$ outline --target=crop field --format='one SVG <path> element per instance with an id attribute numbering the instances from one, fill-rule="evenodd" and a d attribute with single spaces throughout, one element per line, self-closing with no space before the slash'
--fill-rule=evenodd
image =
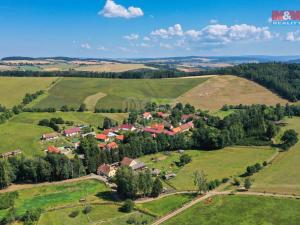
<path id="1" fill-rule="evenodd" d="M 259 104 L 274 105 L 278 103 L 285 104 L 287 101 L 281 98 L 267 89 L 261 86 L 254 82 L 241 78 L 233 76 L 227 75 L 222 76 L 216 76 L 203 83 L 192 89 L 177 99 L 178 102 L 189 103 L 200 109 L 217 110 L 221 108 L 225 104 L 231 105 L 246 104 Z"/>
<path id="2" fill-rule="evenodd" d="M 152 101 L 165 102 L 170 103 L 178 97 L 199 84 L 207 80 L 209 78 L 181 79 L 133 79 L 129 80 L 123 79 L 104 79 L 82 78 L 63 78 L 49 90 L 49 96 L 41 100 L 36 106 L 41 108 L 52 107 L 60 108 L 63 105 L 67 105 L 73 107 L 79 107 L 79 105 L 85 101 L 92 102 L 91 104 L 95 105 L 100 108 L 133 108 L 131 107 L 140 108 L 145 102 Z M 98 100 L 94 98 L 97 93 L 102 92 L 98 96 Z"/>
<path id="3" fill-rule="evenodd" d="M 107 64 L 95 65 L 80 66 L 76 68 L 75 69 L 75 70 L 80 71 L 100 72 L 122 72 L 131 70 L 142 69 L 154 69 L 154 68 L 146 66 L 142 64 L 131 64 L 115 63 L 109 64 L 105 63 Z"/>
<path id="4" fill-rule="evenodd" d="M 194 194 L 177 194 L 173 195 L 167 196 L 166 197 L 141 204 L 138 204 L 138 206 L 158 216 L 162 216 L 178 208 L 179 208 L 186 203 L 192 200 L 195 196 Z"/>
<path id="5" fill-rule="evenodd" d="M 44 155 L 43 151 L 44 147 L 41 143 L 40 140 L 42 134 L 45 133 L 54 132 L 51 128 L 39 126 L 37 125 L 40 120 L 45 119 L 49 119 L 55 117 L 61 117 L 65 120 L 72 121 L 76 124 L 85 124 L 92 125 L 95 129 L 99 126 L 102 127 L 103 121 L 106 116 L 118 122 L 122 122 L 124 118 L 128 118 L 126 113 L 119 113 L 113 114 L 107 113 L 103 115 L 86 112 L 87 113 L 71 112 L 66 113 L 58 112 L 55 113 L 23 113 L 18 115 L 14 117 L 9 121 L 4 124 L 0 124 L 0 135 L 1 139 L 0 144 L 0 153 L 11 151 L 16 149 L 20 149 L 24 154 L 29 156 L 36 155 Z"/>
<path id="6" fill-rule="evenodd" d="M 33 93 L 39 90 L 44 90 L 48 88 L 54 82 L 59 78 L 41 78 L 25 77 L 27 78 L 21 77 L 0 77 L 0 104 L 1 104 L 7 107 L 11 107 L 17 104 L 21 103 L 22 100 L 26 93 Z"/>
<path id="7" fill-rule="evenodd" d="M 254 176 L 254 181 L 253 190 L 257 191 L 276 192 L 281 193 L 296 194 L 300 195 L 300 140 L 295 146 L 293 146 L 288 152 L 281 152 L 278 157 L 274 160 L 272 164 L 259 173 Z M 295 129 L 300 135 L 300 118 L 297 117 L 287 119 L 288 125 L 283 129 Z"/>
<path id="8" fill-rule="evenodd" d="M 26 189 L 18 190 L 19 197 L 15 201 L 15 208 L 17 212 L 17 215 L 22 215 L 26 210 L 34 208 L 41 208 L 46 210 L 60 206 L 65 206 L 71 204 L 78 204 L 80 199 L 85 198 L 89 201 L 105 202 L 105 200 L 100 197 L 99 193 L 108 191 L 107 187 L 102 183 L 96 180 L 86 180 L 77 182 L 72 182 L 61 184 L 45 185 Z M 0 210 L 0 219 L 4 216 L 7 210 Z"/>
<path id="9" fill-rule="evenodd" d="M 192 150 L 184 151 L 192 157 L 192 162 L 179 169 L 174 163 L 179 160 L 180 154 L 176 152 L 173 152 L 169 154 L 159 153 L 138 158 L 150 168 L 156 168 L 161 170 L 175 173 L 176 177 L 169 180 L 168 182 L 178 190 L 195 190 L 195 187 L 193 183 L 193 173 L 197 170 L 203 170 L 207 177 L 208 180 L 219 179 L 240 175 L 245 172 L 247 166 L 254 164 L 258 162 L 261 163 L 271 157 L 277 151 L 268 147 L 228 147 L 224 149 L 215 151 L 204 151 Z"/>
<path id="10" fill-rule="evenodd" d="M 219 196 L 212 198 L 212 202 L 205 201 L 197 204 L 162 224 L 167 225 L 175 225 L 179 224 L 184 225 L 210 225 L 215 224 L 230 225 L 234 224 L 239 225 L 245 224 L 250 225 L 264 224 L 281 225 L 285 224 L 294 225 L 298 225 L 300 220 L 300 216 L 299 212 L 300 208 L 300 201 L 296 199 L 285 199 L 265 197 L 249 196 Z"/>

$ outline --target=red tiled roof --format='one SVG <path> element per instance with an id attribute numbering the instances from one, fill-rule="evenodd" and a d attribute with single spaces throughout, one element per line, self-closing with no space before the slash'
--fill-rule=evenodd
<path id="1" fill-rule="evenodd" d="M 103 132 L 103 134 L 108 135 L 110 131 L 109 129 L 105 129 Z"/>
<path id="2" fill-rule="evenodd" d="M 121 165 L 128 166 L 129 166 L 134 159 L 128 158 L 129 157 L 124 157 L 122 161 L 121 160 Z"/>
<path id="3" fill-rule="evenodd" d="M 107 135 L 103 134 L 97 134 L 96 137 L 96 139 L 101 140 L 106 140 L 107 139 Z"/>
<path id="4" fill-rule="evenodd" d="M 181 132 L 181 128 L 179 127 L 175 127 L 177 128 L 173 128 L 172 131 L 175 133 Z"/>
<path id="5" fill-rule="evenodd" d="M 112 142 L 108 144 L 107 143 L 106 148 L 110 149 L 114 149 L 118 148 L 118 144 L 116 142 Z"/>
<path id="6" fill-rule="evenodd" d="M 189 122 L 180 126 L 181 130 L 186 130 L 192 128 L 194 128 L 194 126 L 193 122 Z"/>
<path id="7" fill-rule="evenodd" d="M 153 128 L 146 127 L 142 130 L 145 132 L 150 133 L 159 134 L 163 132 L 162 130 L 153 129 Z"/>
<path id="8" fill-rule="evenodd" d="M 130 124 L 123 124 L 118 127 L 121 129 L 132 129 L 134 126 Z"/>
<path id="9" fill-rule="evenodd" d="M 116 138 L 118 140 L 123 141 L 124 139 L 124 135 L 117 135 Z"/>
<path id="10" fill-rule="evenodd" d="M 71 134 L 80 132 L 81 129 L 78 127 L 74 127 L 69 129 L 64 130 L 64 133 L 67 134 Z"/>
<path id="11" fill-rule="evenodd" d="M 103 165 L 99 166 L 97 170 L 98 174 L 101 173 L 108 175 L 112 168 L 110 165 L 106 164 L 101 164 Z"/>
<path id="12" fill-rule="evenodd" d="M 164 124 L 160 123 L 155 123 L 151 125 L 151 128 L 160 130 L 164 129 Z"/>
<path id="13" fill-rule="evenodd" d="M 105 148 L 106 144 L 104 143 L 100 143 L 99 142 L 98 147 L 102 149 Z"/>
<path id="14" fill-rule="evenodd" d="M 163 133 L 169 136 L 171 136 L 175 135 L 175 133 L 171 131 L 166 130 L 165 129 Z"/>
<path id="15" fill-rule="evenodd" d="M 59 154 L 61 151 L 54 146 L 48 146 L 47 151 L 51 153 L 55 153 Z"/>
<path id="16" fill-rule="evenodd" d="M 182 120 L 186 120 L 193 117 L 195 115 L 191 114 L 185 114 L 181 116 L 181 118 Z"/>

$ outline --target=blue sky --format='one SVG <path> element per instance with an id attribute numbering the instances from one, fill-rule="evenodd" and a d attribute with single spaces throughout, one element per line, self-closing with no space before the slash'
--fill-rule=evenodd
<path id="1" fill-rule="evenodd" d="M 299 0 L 233 0 L 229 1 L 223 0 L 209 0 L 204 1 L 198 0 L 144 0 L 0 0 L 0 23 L 1 27 L 0 40 L 0 57 L 16 55 L 29 56 L 63 56 L 86 57 L 109 57 L 113 58 L 136 57 L 157 57 L 195 55 L 300 55 L 300 25 L 296 26 L 273 25 L 269 20 L 272 10 L 300 10 Z"/>

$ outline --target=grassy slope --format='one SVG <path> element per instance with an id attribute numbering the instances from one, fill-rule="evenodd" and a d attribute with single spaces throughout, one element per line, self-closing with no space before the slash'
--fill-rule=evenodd
<path id="1" fill-rule="evenodd" d="M 53 81 L 54 81 L 59 78 L 41 78 L 25 77 L 27 78 L 20 77 L 16 78 L 8 77 L 0 77 L 0 104 L 4 105 L 8 107 L 12 107 L 14 105 L 21 103 L 22 100 L 26 93 L 33 93 L 39 90 L 43 90 L 49 87 Z"/>
<path id="2" fill-rule="evenodd" d="M 80 199 L 86 196 L 88 201 L 103 201 L 101 198 L 96 196 L 98 193 L 107 191 L 108 190 L 104 184 L 98 181 L 94 180 L 84 180 L 86 181 L 75 182 L 56 185 L 49 185 L 20 190 L 18 192 L 19 196 L 15 203 L 15 207 L 18 215 L 22 215 L 27 209 L 39 207 L 43 209 L 48 209 L 59 206 L 70 204 L 78 204 Z M 0 218 L 5 214 L 5 210 L 0 210 Z"/>
<path id="3" fill-rule="evenodd" d="M 206 82 L 201 85 L 199 85 L 178 98 L 177 101 L 192 104 L 198 108 L 205 109 L 213 110 L 217 110 L 221 108 L 224 104 L 232 105 L 245 104 L 261 104 L 274 105 L 277 103 L 286 103 L 287 101 L 279 97 L 278 96 L 262 86 L 261 86 L 256 83 L 243 78 L 227 75 L 225 76 L 217 76 L 210 79 Z"/>
<path id="4" fill-rule="evenodd" d="M 102 126 L 103 120 L 105 116 L 110 117 L 117 121 L 122 122 L 125 117 L 128 115 L 124 113 L 118 114 L 110 114 L 108 113 L 104 115 L 101 114 L 85 113 L 72 112 L 68 113 L 57 112 L 55 113 L 23 113 L 18 115 L 14 117 L 8 122 L 4 124 L 0 125 L 0 135 L 1 139 L 0 144 L 0 153 L 9 151 L 17 149 L 21 149 L 24 154 L 29 156 L 37 154 L 42 156 L 43 152 L 42 149 L 44 149 L 40 142 L 40 138 L 43 133 L 52 132 L 52 129 L 46 127 L 38 126 L 38 121 L 45 118 L 49 119 L 53 117 L 61 117 L 65 120 L 73 121 L 78 124 L 89 124 L 95 127 Z"/>
<path id="5" fill-rule="evenodd" d="M 222 150 L 214 151 L 198 151 L 194 150 L 186 151 L 186 153 L 192 156 L 192 162 L 186 165 L 182 168 L 178 168 L 173 162 L 179 160 L 179 153 L 173 153 L 166 157 L 162 152 L 155 155 L 148 155 L 140 158 L 140 160 L 146 163 L 149 168 L 157 168 L 168 171 L 172 171 L 177 174 L 176 178 L 171 179 L 169 182 L 179 190 L 194 190 L 195 188 L 193 181 L 193 172 L 197 170 L 203 170 L 208 176 L 208 180 L 216 179 L 220 179 L 231 176 L 239 175 L 243 173 L 248 165 L 251 165 L 260 162 L 261 163 L 269 158 L 274 154 L 276 150 L 265 147 L 229 147 Z M 150 159 L 154 157 L 161 158 L 158 162 L 154 162 Z"/>
<path id="6" fill-rule="evenodd" d="M 176 209 L 181 207 L 184 204 L 192 200 L 195 196 L 192 194 L 177 194 L 175 195 L 167 196 L 163 198 L 141 204 L 138 204 L 138 206 L 151 212 L 159 216 L 165 215 L 166 214 Z"/>
<path id="7" fill-rule="evenodd" d="M 256 175 L 254 177 L 255 181 L 253 187 L 254 190 L 263 191 L 296 194 L 300 194 L 300 141 L 287 152 L 280 153 L 278 157 L 271 165 Z M 287 120 L 289 124 L 283 129 L 295 129 L 300 135 L 300 118 L 295 117 Z"/>
<path id="8" fill-rule="evenodd" d="M 133 79 L 129 80 L 123 79 L 102 79 L 80 78 L 64 78 L 49 90 L 49 95 L 46 99 L 42 99 L 36 106 L 41 108 L 52 106 L 58 108 L 65 104 L 70 106 L 77 107 L 89 96 L 101 92 L 107 94 L 107 96 L 99 100 L 97 104 L 98 107 L 107 108 L 122 108 L 123 104 L 128 98 L 138 100 L 136 104 L 140 104 L 140 101 L 149 101 L 152 99 L 159 101 L 169 102 L 176 98 L 207 79 L 208 78 L 186 79 L 144 79 L 140 80 Z"/>
<path id="9" fill-rule="evenodd" d="M 180 214 L 163 223 L 167 225 L 179 224 L 184 225 L 194 225 L 198 224 L 205 225 L 219 224 L 226 225 L 255 225 L 259 224 L 264 225 L 280 225 L 285 224 L 294 225 L 298 225 L 300 220 L 300 216 L 299 212 L 300 208 L 300 201 L 292 199 L 282 199 L 265 197 L 247 196 L 225 196 L 221 197 L 214 197 L 212 203 L 201 202 Z"/>

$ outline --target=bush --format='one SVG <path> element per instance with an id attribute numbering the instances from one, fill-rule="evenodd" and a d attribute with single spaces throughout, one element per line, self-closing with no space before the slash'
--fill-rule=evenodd
<path id="1" fill-rule="evenodd" d="M 22 219 L 24 221 L 24 225 L 28 225 L 35 224 L 35 221 L 38 221 L 42 212 L 43 211 L 39 208 L 35 209 L 33 209 L 27 210 Z"/>
<path id="2" fill-rule="evenodd" d="M 229 180 L 229 178 L 223 178 L 222 181 L 222 183 L 227 183 Z"/>
<path id="3" fill-rule="evenodd" d="M 127 199 L 124 203 L 120 209 L 122 212 L 126 212 L 128 213 L 132 211 L 134 207 L 134 203 L 131 199 Z"/>
<path id="4" fill-rule="evenodd" d="M 7 209 L 13 206 L 14 204 L 15 199 L 19 198 L 18 197 L 18 192 L 12 192 L 8 193 L 5 193 L 0 195 L 0 210 L 5 209 Z"/>
<path id="5" fill-rule="evenodd" d="M 87 214 L 91 212 L 92 208 L 89 204 L 88 206 L 85 207 L 82 212 L 85 214 Z"/>
<path id="6" fill-rule="evenodd" d="M 79 215 L 79 211 L 77 210 L 73 211 L 69 214 L 69 217 L 74 218 L 78 216 Z"/>
<path id="7" fill-rule="evenodd" d="M 233 185 L 238 186 L 240 186 L 241 182 L 240 179 L 236 178 L 234 178 Z"/>
<path id="8" fill-rule="evenodd" d="M 264 161 L 263 164 L 264 167 L 268 165 L 267 161 Z"/>

